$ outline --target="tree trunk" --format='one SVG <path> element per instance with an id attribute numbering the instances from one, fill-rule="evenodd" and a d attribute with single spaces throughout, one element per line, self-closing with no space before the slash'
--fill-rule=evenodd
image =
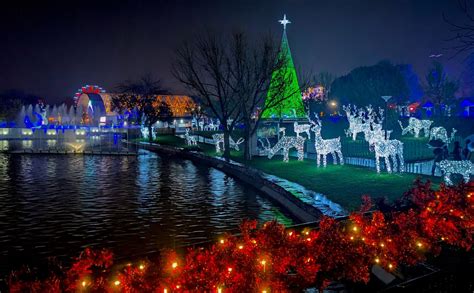
<path id="1" fill-rule="evenodd" d="M 245 139 L 244 144 L 244 160 L 248 161 L 252 160 L 252 151 L 251 153 L 252 143 L 251 138 L 250 125 L 247 123 L 245 123 L 244 138 Z"/>
<path id="2" fill-rule="evenodd" d="M 148 127 L 148 137 L 149 143 L 152 143 L 153 142 L 153 138 L 152 131 L 153 131 L 152 126 L 150 123 L 147 127 Z"/>
<path id="3" fill-rule="evenodd" d="M 227 162 L 230 158 L 230 140 L 229 142 L 230 133 L 227 128 L 228 127 L 224 127 L 224 151 L 223 156 L 226 160 Z"/>

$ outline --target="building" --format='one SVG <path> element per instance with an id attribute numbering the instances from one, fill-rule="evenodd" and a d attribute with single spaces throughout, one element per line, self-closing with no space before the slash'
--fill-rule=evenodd
<path id="1" fill-rule="evenodd" d="M 175 118 L 190 117 L 197 106 L 198 106 L 192 98 L 188 96 L 184 95 L 157 95 L 157 102 L 164 102 L 168 104 Z"/>

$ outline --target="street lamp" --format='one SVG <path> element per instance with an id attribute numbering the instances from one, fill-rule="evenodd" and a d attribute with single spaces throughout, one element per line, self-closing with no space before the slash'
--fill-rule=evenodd
<path id="1" fill-rule="evenodd" d="M 381 97 L 385 102 L 385 114 L 386 116 L 384 120 L 384 127 L 385 139 L 387 139 L 387 138 L 386 121 L 388 117 L 388 100 L 393 96 L 381 96 Z"/>

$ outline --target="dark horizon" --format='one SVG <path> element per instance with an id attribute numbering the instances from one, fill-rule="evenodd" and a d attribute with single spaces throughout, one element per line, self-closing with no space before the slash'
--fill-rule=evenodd
<path id="1" fill-rule="evenodd" d="M 444 64 L 448 73 L 455 79 L 461 74 L 464 55 L 448 60 L 455 53 L 445 49 L 451 45 L 445 40 L 452 36 L 449 25 L 442 18 L 443 12 L 451 19 L 460 19 L 461 14 L 456 1 L 443 0 L 434 2 L 426 0 L 412 1 L 407 0 L 319 1 L 288 0 L 275 3 L 271 1 L 238 1 L 228 2 L 208 0 L 198 1 L 102 1 L 98 3 L 88 0 L 62 2 L 52 1 L 29 3 L 24 2 L 4 4 L 0 12 L 0 32 L 4 41 L 0 49 L 0 92 L 11 89 L 17 89 L 41 96 L 51 103 L 60 102 L 67 98 L 72 98 L 77 89 L 86 84 L 97 84 L 110 92 L 121 81 L 137 78 L 148 72 L 162 79 L 164 85 L 173 93 L 187 94 L 186 90 L 171 76 L 170 69 L 175 47 L 206 28 L 226 33 L 236 29 L 245 31 L 253 35 L 269 33 L 280 39 L 282 28 L 278 21 L 285 13 L 292 23 L 288 27 L 288 36 L 295 64 L 306 72 L 328 71 L 340 75 L 346 74 L 355 67 L 374 64 L 386 58 L 396 64 L 408 63 L 413 65 L 421 80 L 433 60 L 429 55 L 443 53 L 443 57 L 435 59 Z"/>

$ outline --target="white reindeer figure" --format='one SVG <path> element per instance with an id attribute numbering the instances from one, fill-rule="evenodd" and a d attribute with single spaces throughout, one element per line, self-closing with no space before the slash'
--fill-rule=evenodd
<path id="1" fill-rule="evenodd" d="M 186 143 L 188 146 L 193 145 L 197 145 L 197 136 L 193 135 L 190 135 L 189 133 L 189 129 L 186 129 L 185 135 L 185 139 Z"/>
<path id="2" fill-rule="evenodd" d="M 363 132 L 361 133 L 365 133 L 371 130 L 371 128 L 381 128 L 381 124 L 383 120 L 383 109 L 379 108 L 379 114 L 378 123 L 376 123 L 377 114 L 371 105 L 366 107 L 367 112 L 362 108 L 358 108 L 354 105 L 352 109 L 350 104 L 347 106 L 343 106 L 343 109 L 346 113 L 347 118 L 349 122 L 349 129 L 345 130 L 347 137 L 352 136 L 352 140 L 356 140 L 357 134 Z"/>
<path id="3" fill-rule="evenodd" d="M 429 120 L 421 120 L 414 117 L 410 117 L 412 118 L 409 118 L 409 122 L 408 126 L 404 128 L 401 121 L 399 119 L 398 121 L 402 130 L 402 135 L 407 135 L 405 134 L 410 133 L 414 134 L 414 137 L 418 138 L 421 130 L 425 131 L 424 132 L 424 136 L 427 137 L 430 135 L 430 128 L 433 121 Z"/>
<path id="4" fill-rule="evenodd" d="M 327 155 L 331 153 L 333 160 L 334 164 L 337 164 L 337 160 L 336 153 L 339 158 L 339 164 L 344 165 L 344 161 L 341 149 L 341 144 L 340 137 L 331 139 L 322 139 L 321 132 L 322 124 L 317 115 L 315 115 L 316 121 L 317 122 L 310 120 L 312 125 L 311 129 L 315 134 L 315 146 L 317 161 L 317 166 L 320 167 L 320 157 L 323 156 L 323 166 L 326 167 L 327 163 Z"/>
<path id="5" fill-rule="evenodd" d="M 297 152 L 298 160 L 301 161 L 304 159 L 304 146 L 305 138 L 301 136 L 299 137 L 287 136 L 283 135 L 275 145 L 272 148 L 268 139 L 266 139 L 267 145 L 264 144 L 262 140 L 258 139 L 262 146 L 263 150 L 270 160 L 278 151 L 282 150 L 283 154 L 283 162 L 289 162 L 289 150 L 292 148 L 296 148 Z"/>
<path id="6" fill-rule="evenodd" d="M 375 153 L 375 157 L 376 167 L 377 173 L 380 173 L 380 158 L 385 158 L 385 162 L 386 168 L 388 173 L 392 173 L 392 167 L 391 169 L 390 158 L 393 163 L 393 171 L 397 172 L 397 168 L 399 172 L 404 172 L 403 142 L 396 140 L 385 140 L 384 137 L 383 130 L 380 131 L 372 132 L 366 132 L 366 139 L 369 143 L 370 146 L 374 148 Z M 398 168 L 397 156 L 400 163 L 400 168 Z"/>
<path id="7" fill-rule="evenodd" d="M 204 131 L 204 121 L 202 120 L 198 122 L 198 130 L 203 131 Z"/>
<path id="8" fill-rule="evenodd" d="M 213 120 L 211 118 L 209 124 L 206 125 L 205 128 L 206 131 L 216 131 L 216 125 L 215 125 Z"/>
<path id="9" fill-rule="evenodd" d="M 455 134 L 457 131 L 456 129 L 452 128 L 451 137 L 448 137 L 446 129 L 443 127 L 434 127 L 432 128 L 431 129 L 429 138 L 430 140 L 439 139 L 443 141 L 443 142 L 448 144 L 454 141 Z"/>
<path id="10" fill-rule="evenodd" d="M 219 127 L 219 118 L 218 120 L 217 118 L 215 123 L 211 118 L 211 121 L 208 126 L 210 131 L 218 131 Z"/>
<path id="11" fill-rule="evenodd" d="M 311 128 L 310 124 L 297 124 L 299 123 L 295 121 L 293 125 L 294 125 L 294 132 L 295 132 L 297 137 L 301 136 L 300 135 L 300 133 L 306 133 L 308 139 L 310 139 L 310 128 Z"/>
<path id="12" fill-rule="evenodd" d="M 216 148 L 216 152 L 220 152 L 225 150 L 224 138 L 224 134 L 220 133 L 219 133 L 212 135 Z M 237 151 L 239 151 L 239 145 L 244 142 L 244 139 L 243 138 L 239 138 L 236 143 L 229 135 L 229 142 L 230 148 L 234 148 Z M 221 143 L 222 145 L 222 150 L 221 147 Z"/>
<path id="13" fill-rule="evenodd" d="M 460 161 L 442 160 L 441 162 L 437 163 L 439 167 L 444 175 L 444 180 L 447 185 L 452 185 L 453 183 L 450 178 L 452 174 L 458 174 L 462 175 L 465 183 L 468 183 L 470 179 L 470 176 L 474 176 L 474 163 L 466 160 Z"/>

